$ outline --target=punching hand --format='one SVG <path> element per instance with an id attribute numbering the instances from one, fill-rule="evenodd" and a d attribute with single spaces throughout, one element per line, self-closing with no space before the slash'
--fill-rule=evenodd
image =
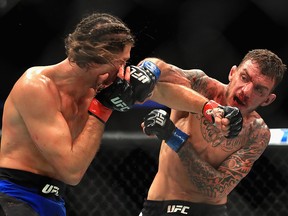
<path id="1" fill-rule="evenodd" d="M 160 109 L 156 109 L 151 111 L 148 115 L 144 117 L 143 128 L 144 133 L 148 135 L 156 135 L 158 139 L 163 140 L 165 140 L 166 144 L 176 152 L 180 151 L 179 150 L 188 138 L 188 135 L 178 129 L 170 119 L 168 113 L 165 111 Z"/>
<path id="2" fill-rule="evenodd" d="M 237 136 L 241 132 L 243 123 L 243 119 L 242 115 L 240 111 L 237 107 L 225 106 L 220 106 L 223 108 L 224 112 L 224 117 L 228 119 L 229 119 L 229 131 L 228 136 L 225 137 L 227 138 L 233 138 Z"/>
<path id="3" fill-rule="evenodd" d="M 128 111 L 132 106 L 134 104 L 133 97 L 132 98 L 133 93 L 131 85 L 125 80 L 118 77 L 117 77 L 115 81 L 110 85 L 99 92 L 92 101 L 88 109 L 89 113 L 100 119 L 102 122 L 106 123 L 112 112 L 114 110 L 122 112 Z"/>
<path id="4" fill-rule="evenodd" d="M 159 77 L 161 73 L 158 67 L 153 63 L 149 61 L 144 61 L 143 63 L 138 66 L 135 66 L 131 65 L 130 68 L 131 69 L 130 76 L 130 83 L 132 87 L 133 91 L 134 99 L 136 101 L 143 102 L 146 98 L 150 96 L 152 91 L 154 88 Z"/>
<path id="5" fill-rule="evenodd" d="M 237 136 L 239 136 L 238 135 L 242 129 L 243 122 L 243 118 L 241 113 L 239 109 L 237 107 L 227 106 L 223 106 L 212 100 L 209 100 L 204 106 L 202 112 L 204 117 L 210 122 L 214 124 L 215 122 L 215 118 L 218 117 L 223 118 L 227 118 L 229 121 L 229 132 L 227 136 L 224 137 L 228 138 L 233 138 Z"/>

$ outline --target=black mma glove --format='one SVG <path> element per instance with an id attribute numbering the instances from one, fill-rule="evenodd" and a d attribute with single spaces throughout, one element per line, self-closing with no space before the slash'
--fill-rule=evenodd
<path id="1" fill-rule="evenodd" d="M 214 115 L 216 114 L 223 115 L 224 118 L 228 118 L 230 122 L 229 125 L 229 132 L 227 136 L 224 137 L 229 138 L 233 138 L 237 136 L 239 136 L 238 135 L 242 129 L 243 122 L 243 118 L 241 113 L 239 109 L 237 107 L 227 106 L 223 106 L 212 100 L 209 100 L 204 106 L 202 111 L 203 115 L 206 119 L 212 123 L 214 123 Z M 216 113 L 212 111 L 214 108 L 218 108 L 218 110 Z"/>
<path id="2" fill-rule="evenodd" d="M 149 114 L 144 117 L 144 133 L 148 135 L 155 135 L 161 140 L 165 140 L 166 144 L 176 152 L 178 152 L 188 138 L 188 135 L 177 128 L 172 121 L 171 121 L 167 112 L 163 110 L 159 109 L 154 109 L 156 110 L 152 110 Z"/>
<path id="3" fill-rule="evenodd" d="M 113 109 L 114 110 L 122 112 L 128 111 L 132 106 L 134 104 L 133 97 L 132 98 L 133 93 L 131 85 L 125 80 L 118 77 L 117 77 L 113 83 L 99 92 L 92 101 L 89 107 L 88 112 L 93 115 L 99 119 L 104 123 L 106 123 L 112 113 Z"/>
<path id="4" fill-rule="evenodd" d="M 135 101 L 143 102 L 146 98 L 150 96 L 152 92 L 161 73 L 161 72 L 157 66 L 152 62 L 148 61 L 143 61 L 139 66 L 135 66 L 131 65 L 130 83 L 132 87 L 133 91 L 134 101 L 137 102 Z"/>

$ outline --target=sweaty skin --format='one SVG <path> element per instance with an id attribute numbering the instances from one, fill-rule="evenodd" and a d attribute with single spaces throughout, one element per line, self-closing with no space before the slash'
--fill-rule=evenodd
<path id="1" fill-rule="evenodd" d="M 5 103 L 3 115 L 0 162 L 0 167 L 19 169 L 46 176 L 62 181 L 67 184 L 74 185 L 79 183 L 98 150 L 100 145 L 105 125 L 96 118 L 88 114 L 88 108 L 91 101 L 97 92 L 98 88 L 108 85 L 114 80 L 117 75 L 124 78 L 124 71 L 123 65 L 130 57 L 131 46 L 127 44 L 123 51 L 116 56 L 123 61 L 120 63 L 114 62 L 114 64 L 92 65 L 88 70 L 80 68 L 75 64 L 70 62 L 66 59 L 58 64 L 49 66 L 41 66 L 28 69 L 15 84 Z"/>
<path id="2" fill-rule="evenodd" d="M 147 60 L 155 62 L 161 70 L 161 77 L 150 99 L 168 106 L 172 108 L 171 113 L 171 119 L 178 128 L 189 135 L 189 139 L 179 151 L 178 154 L 174 151 L 163 141 L 161 146 L 158 171 L 149 190 L 147 200 L 184 200 L 198 203 L 219 204 L 223 204 L 227 202 L 227 196 L 248 173 L 251 169 L 254 163 L 260 156 L 266 148 L 270 139 L 270 131 L 263 120 L 255 110 L 258 106 L 267 106 L 275 100 L 276 96 L 270 93 L 274 86 L 274 82 L 261 74 L 257 64 L 249 60 L 238 67 L 234 66 L 231 69 L 229 75 L 229 84 L 224 84 L 214 79 L 209 77 L 202 70 L 184 70 L 155 58 L 151 58 Z M 202 114 L 203 100 L 202 96 L 197 96 L 191 99 L 191 94 L 185 94 L 185 92 L 174 92 L 172 86 L 170 91 L 168 87 L 171 83 L 178 84 L 196 91 L 201 94 L 207 99 L 214 100 L 222 105 L 235 106 L 239 108 L 243 116 L 243 129 L 237 137 L 232 139 L 228 139 L 224 137 L 226 124 L 228 120 L 224 118 L 216 121 L 218 126 L 214 126 L 205 119 Z M 177 111 L 178 107 L 173 105 L 171 101 L 179 101 L 181 108 L 185 100 L 191 100 L 191 107 L 184 110 L 190 112 Z"/>

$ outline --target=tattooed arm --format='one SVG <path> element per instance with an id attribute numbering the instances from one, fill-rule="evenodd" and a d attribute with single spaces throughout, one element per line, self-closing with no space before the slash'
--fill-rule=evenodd
<path id="1" fill-rule="evenodd" d="M 263 128 L 264 127 L 256 129 L 254 128 L 252 133 L 248 134 L 248 141 L 245 146 L 229 156 L 228 158 L 223 161 L 221 165 L 216 169 L 207 162 L 200 158 L 189 142 L 186 142 L 182 148 L 178 152 L 179 157 L 183 164 L 187 169 L 188 174 L 189 178 L 194 185 L 198 188 L 199 192 L 207 196 L 214 198 L 220 198 L 228 195 L 237 185 L 250 171 L 254 163 L 262 154 L 266 148 L 269 142 L 270 138 L 270 132 L 267 127 Z"/>
<path id="2" fill-rule="evenodd" d="M 165 82 L 170 83 L 177 84 L 191 88 L 194 84 L 198 80 L 206 75 L 202 70 L 196 69 L 185 70 L 178 67 L 174 65 L 167 63 L 164 61 L 158 58 L 147 58 L 142 61 L 150 61 L 157 65 L 161 72 L 158 82 Z M 141 63 L 142 62 L 138 63 L 141 64 Z"/>
<path id="3" fill-rule="evenodd" d="M 146 58 L 145 61 L 150 61 L 156 64 L 161 71 L 161 75 L 152 93 L 152 95 L 149 99 L 173 109 L 189 112 L 198 113 L 202 113 L 203 106 L 208 100 L 207 98 L 192 89 L 192 86 L 196 86 L 204 75 L 206 74 L 202 71 L 197 69 L 188 70 L 184 70 L 173 65 L 167 63 L 160 59 L 156 58 Z"/>

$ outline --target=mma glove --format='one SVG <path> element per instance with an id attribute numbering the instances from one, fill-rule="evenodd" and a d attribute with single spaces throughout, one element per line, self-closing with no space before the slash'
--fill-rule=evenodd
<path id="1" fill-rule="evenodd" d="M 151 94 L 158 80 L 161 73 L 160 69 L 152 62 L 148 61 L 143 61 L 139 66 L 135 66 L 131 65 L 130 68 L 130 83 L 132 87 L 133 91 L 134 101 L 137 102 L 135 101 L 143 102 L 147 97 L 151 96 Z"/>
<path id="2" fill-rule="evenodd" d="M 89 114 L 90 114 L 96 117 L 104 123 L 106 123 L 112 113 L 113 110 L 124 112 L 128 111 L 132 106 L 134 104 L 133 97 L 133 91 L 131 85 L 125 80 L 118 77 L 117 77 L 113 83 L 107 87 L 101 90 L 93 99 L 88 109 Z"/>
<path id="3" fill-rule="evenodd" d="M 158 139 L 163 140 L 165 141 L 168 146 L 176 152 L 178 152 L 180 149 L 184 144 L 188 138 L 188 135 L 176 127 L 172 121 L 171 121 L 167 112 L 163 110 L 159 109 L 154 109 L 156 110 L 153 110 L 148 114 L 144 117 L 144 133 L 148 135 L 156 135 Z"/>
<path id="4" fill-rule="evenodd" d="M 137 66 L 130 66 L 131 70 L 130 77 L 130 84 L 124 79 L 117 77 L 115 81 L 111 85 L 104 89 L 99 92 L 92 101 L 88 109 L 89 113 L 93 115 L 99 119 L 104 123 L 106 123 L 112 113 L 113 110 L 124 112 L 128 111 L 134 105 L 136 101 L 142 102 L 151 95 L 152 91 L 155 86 L 158 79 L 161 73 L 158 67 L 153 63 L 148 61 L 144 61 L 141 65 Z"/>
<path id="5" fill-rule="evenodd" d="M 241 113 L 239 109 L 237 107 L 227 106 L 223 106 L 212 100 L 207 101 L 204 106 L 202 111 L 203 115 L 207 120 L 213 124 L 214 124 L 215 120 L 214 116 L 216 115 L 220 115 L 224 117 L 225 118 L 229 119 L 229 132 L 227 136 L 224 137 L 229 138 L 233 138 L 237 136 L 239 136 L 238 135 L 242 129 L 243 122 L 243 118 Z M 213 110 L 217 107 L 217 111 Z"/>

